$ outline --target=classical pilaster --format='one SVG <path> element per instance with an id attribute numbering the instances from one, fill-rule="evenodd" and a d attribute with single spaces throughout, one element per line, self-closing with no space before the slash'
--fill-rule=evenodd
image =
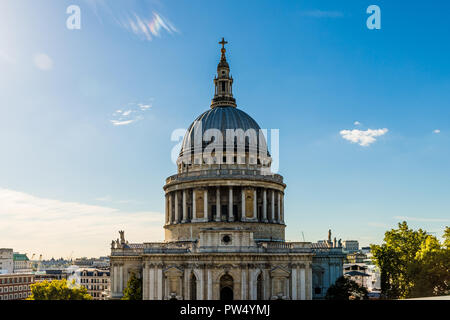
<path id="1" fill-rule="evenodd" d="M 172 224 L 173 223 L 173 219 L 172 202 L 172 196 L 173 196 L 170 192 L 169 194 L 169 211 L 168 209 L 169 217 L 169 224 Z"/>
<path id="2" fill-rule="evenodd" d="M 193 210 L 192 215 L 193 219 L 191 220 L 196 221 L 197 221 L 198 217 L 197 219 L 196 204 L 196 189 L 193 189 L 192 192 L 193 192 L 192 203 Z"/>
<path id="3" fill-rule="evenodd" d="M 271 206 L 271 222 L 274 223 L 276 222 L 275 217 L 275 190 L 272 189 L 271 192 L 272 197 Z"/>
<path id="4" fill-rule="evenodd" d="M 262 218 L 263 222 L 268 222 L 267 215 L 267 191 L 264 187 L 263 192 L 263 203 L 262 214 Z"/>
<path id="5" fill-rule="evenodd" d="M 213 291 L 212 274 L 212 270 L 210 266 L 207 271 L 207 300 L 213 300 Z"/>
<path id="6" fill-rule="evenodd" d="M 311 263 L 307 263 L 306 268 L 306 298 L 304 299 L 308 300 L 312 300 L 312 268 Z"/>
<path id="7" fill-rule="evenodd" d="M 280 192 L 280 223 L 284 224 L 284 194 Z"/>
<path id="8" fill-rule="evenodd" d="M 300 300 L 305 300 L 306 298 L 306 285 L 305 287 L 306 281 L 305 272 L 305 268 L 303 265 L 300 270 Z"/>
<path id="9" fill-rule="evenodd" d="M 252 218 L 253 220 L 257 220 L 257 190 L 255 187 L 253 190 L 253 216 Z"/>
<path id="10" fill-rule="evenodd" d="M 298 273 L 297 266 L 293 264 L 291 273 L 291 277 L 292 285 L 291 283 L 292 289 L 292 293 L 291 298 L 292 300 L 296 300 L 298 299 L 297 294 L 298 289 L 297 288 L 297 271 Z"/>
<path id="11" fill-rule="evenodd" d="M 277 192 L 277 218 L 279 223 L 281 223 L 281 194 L 280 192 Z"/>
<path id="12" fill-rule="evenodd" d="M 119 291 L 120 295 L 123 295 L 124 286 L 123 285 L 123 265 L 120 265 L 119 268 Z"/>
<path id="13" fill-rule="evenodd" d="M 228 210 L 229 212 L 228 217 L 228 221 L 232 222 L 233 220 L 234 222 L 233 209 L 233 187 L 229 187 L 229 199 Z"/>
<path id="14" fill-rule="evenodd" d="M 220 191 L 220 187 L 217 187 L 216 192 L 216 215 L 215 220 L 216 222 L 221 221 L 221 206 Z"/>
<path id="15" fill-rule="evenodd" d="M 170 213 L 169 208 L 169 194 L 166 194 L 165 197 L 166 202 L 165 207 L 166 210 L 164 211 L 166 212 L 165 217 L 165 223 L 168 224 L 169 224 L 169 211 Z"/>
<path id="16" fill-rule="evenodd" d="M 144 265 L 142 273 L 143 278 L 142 281 L 142 292 L 143 300 L 148 300 L 148 295 L 149 291 L 148 282 L 148 274 L 149 276 L 148 264 L 146 263 L 144 263 Z"/>
<path id="17" fill-rule="evenodd" d="M 197 300 L 203 300 L 204 298 L 204 274 L 203 269 L 197 269 L 197 272 L 199 276 L 199 278 L 197 281 Z"/>
<path id="18" fill-rule="evenodd" d="M 189 270 L 188 268 L 184 268 L 184 273 L 183 296 L 183 300 L 189 300 L 189 288 L 190 290 L 189 281 Z"/>
<path id="19" fill-rule="evenodd" d="M 257 300 L 257 278 L 258 270 L 251 268 L 253 269 L 249 269 L 249 276 L 250 280 L 249 287 L 249 300 Z"/>
<path id="20" fill-rule="evenodd" d="M 204 219 L 203 219 L 205 222 L 208 221 L 208 190 L 209 189 L 205 188 L 204 193 Z"/>
<path id="21" fill-rule="evenodd" d="M 241 300 L 246 300 L 248 299 L 248 295 L 247 276 L 247 268 L 245 267 L 244 266 L 241 270 Z"/>
<path id="22" fill-rule="evenodd" d="M 174 199 L 175 213 L 174 211 L 175 215 L 175 220 L 174 222 L 175 224 L 179 222 L 179 212 L 178 197 L 178 193 L 176 190 L 174 193 Z"/>
<path id="23" fill-rule="evenodd" d="M 265 300 L 269 300 L 271 297 L 271 284 L 269 270 L 265 269 L 264 269 L 263 273 L 264 289 L 264 298 Z"/>
<path id="24" fill-rule="evenodd" d="M 183 214 L 182 223 L 184 223 L 188 221 L 187 212 L 187 191 L 185 190 L 183 190 L 182 195 L 182 206 Z"/>
<path id="25" fill-rule="evenodd" d="M 156 281 L 155 283 L 156 278 L 155 273 L 155 267 L 153 266 L 151 266 L 149 272 L 149 300 L 155 300 L 155 287 Z"/>
<path id="26" fill-rule="evenodd" d="M 163 293 L 164 295 L 163 288 L 163 271 L 161 266 L 159 266 L 158 265 L 156 274 L 157 278 L 157 300 L 163 300 Z"/>
<path id="27" fill-rule="evenodd" d="M 241 221 L 245 221 L 246 220 L 246 216 L 245 195 L 245 190 L 242 186 L 241 189 L 241 213 L 242 211 L 241 217 Z"/>

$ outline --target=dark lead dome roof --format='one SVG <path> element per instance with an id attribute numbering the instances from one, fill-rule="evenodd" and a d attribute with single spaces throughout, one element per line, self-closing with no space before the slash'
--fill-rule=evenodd
<path id="1" fill-rule="evenodd" d="M 259 141 L 260 128 L 256 121 L 246 113 L 233 106 L 221 106 L 219 107 L 215 107 L 203 113 L 190 125 L 184 138 L 180 154 L 181 156 L 194 150 L 195 134 L 200 134 L 200 127 L 201 129 L 201 138 L 205 133 L 207 129 L 219 129 L 222 133 L 224 144 L 224 152 L 226 147 L 226 129 L 241 129 L 245 132 L 250 129 L 254 129 L 257 137 L 257 148 L 264 147 L 267 151 L 266 141 Z M 211 142 L 203 142 L 203 150 L 207 145 Z M 248 151 L 248 139 L 246 139 L 246 151 Z M 236 139 L 234 145 L 236 146 Z"/>

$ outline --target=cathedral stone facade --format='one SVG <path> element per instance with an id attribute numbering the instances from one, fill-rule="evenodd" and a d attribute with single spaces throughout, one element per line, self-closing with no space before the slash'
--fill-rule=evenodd
<path id="1" fill-rule="evenodd" d="M 128 243 L 122 230 L 119 239 L 111 242 L 111 298 L 116 299 L 121 298 L 131 273 L 135 274 L 143 280 L 143 300 L 189 299 L 194 300 L 258 300 L 281 299 L 305 300 L 323 297 L 327 289 L 342 273 L 343 249 L 327 242 L 316 244 L 305 242 L 285 242 L 284 191 L 286 187 L 282 176 L 270 172 L 272 159 L 260 127 L 249 115 L 238 109 L 232 91 L 233 80 L 225 54 L 225 42 L 222 38 L 221 57 L 214 82 L 215 90 L 210 109 L 199 116 L 190 126 L 185 136 L 177 163 L 178 173 L 167 178 L 165 186 L 165 242 L 134 244 Z"/>

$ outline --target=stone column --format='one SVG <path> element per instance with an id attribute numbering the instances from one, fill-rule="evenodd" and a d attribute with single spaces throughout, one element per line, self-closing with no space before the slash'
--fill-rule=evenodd
<path id="1" fill-rule="evenodd" d="M 280 192 L 280 221 L 283 225 L 284 223 L 284 194 Z"/>
<path id="2" fill-rule="evenodd" d="M 208 190 L 209 189 L 205 188 L 204 193 L 204 221 L 208 221 Z"/>
<path id="3" fill-rule="evenodd" d="M 157 269 L 157 275 L 156 273 L 157 279 L 157 300 L 163 300 L 163 272 L 162 267 L 158 266 Z"/>
<path id="4" fill-rule="evenodd" d="M 178 193 L 179 192 L 175 191 L 174 199 L 175 211 L 174 209 L 175 216 L 175 220 L 174 222 L 175 224 L 179 222 L 179 212 L 178 197 Z"/>
<path id="5" fill-rule="evenodd" d="M 169 207 L 168 211 L 169 215 L 169 224 L 172 224 L 173 222 L 172 207 L 172 195 L 173 194 L 169 193 Z"/>
<path id="6" fill-rule="evenodd" d="M 192 206 L 192 211 L 193 209 L 192 215 L 193 219 L 191 220 L 196 221 L 197 221 L 198 217 L 197 219 L 196 206 L 196 191 L 197 190 L 193 189 Z"/>
<path id="7" fill-rule="evenodd" d="M 306 300 L 312 300 L 312 268 L 310 263 L 309 262 L 306 266 Z"/>
<path id="8" fill-rule="evenodd" d="M 305 269 L 303 265 L 302 268 L 300 270 L 300 300 L 305 300 L 306 298 L 306 289 L 305 284 L 306 280 L 305 275 Z"/>
<path id="9" fill-rule="evenodd" d="M 249 272 L 250 283 L 249 284 L 249 300 L 257 300 L 257 270 L 253 269 L 250 269 Z"/>
<path id="10" fill-rule="evenodd" d="M 117 270 L 117 266 L 115 265 L 113 265 L 112 268 L 111 279 L 112 281 L 111 286 L 111 290 L 114 295 L 118 292 L 118 279 L 117 274 L 118 274 Z"/>
<path id="11" fill-rule="evenodd" d="M 265 300 L 270 300 L 272 294 L 271 291 L 271 284 L 269 271 L 266 269 L 265 268 L 263 272 L 264 290 L 264 296 L 263 296 Z"/>
<path id="12" fill-rule="evenodd" d="M 233 220 L 234 222 L 233 209 L 233 187 L 229 187 L 229 202 L 228 207 L 229 210 L 228 221 L 232 222 Z"/>
<path id="13" fill-rule="evenodd" d="M 277 192 L 277 205 L 278 203 L 277 210 L 277 218 L 279 223 L 281 223 L 282 219 L 281 221 L 281 205 L 280 207 L 281 203 L 281 193 L 279 192 Z"/>
<path id="14" fill-rule="evenodd" d="M 211 268 L 208 268 L 207 273 L 207 300 L 213 300 L 213 291 L 212 276 L 212 272 Z"/>
<path id="15" fill-rule="evenodd" d="M 293 266 L 292 267 L 291 279 L 292 283 L 292 292 L 291 299 L 293 300 L 297 300 L 297 266 L 295 265 Z"/>
<path id="16" fill-rule="evenodd" d="M 257 218 L 257 190 L 255 187 L 253 190 L 253 218 L 251 219 L 256 220 L 257 220 L 258 216 Z"/>
<path id="17" fill-rule="evenodd" d="M 271 204 L 271 219 L 274 224 L 276 222 L 275 215 L 275 190 L 271 190 L 272 199 Z"/>
<path id="18" fill-rule="evenodd" d="M 216 192 L 216 215 L 215 220 L 216 222 L 221 221 L 221 206 L 220 191 L 220 187 L 217 187 Z"/>
<path id="19" fill-rule="evenodd" d="M 188 222 L 186 221 L 188 220 L 187 213 L 187 194 L 186 190 L 183 190 L 182 197 L 182 204 L 183 214 L 182 223 Z"/>
<path id="20" fill-rule="evenodd" d="M 167 194 L 166 193 L 165 198 L 166 201 L 165 206 L 166 206 L 165 211 L 166 212 L 165 219 L 165 223 L 168 224 L 169 222 L 169 195 Z"/>
<path id="21" fill-rule="evenodd" d="M 190 269 L 186 268 L 184 270 L 184 276 L 183 293 L 183 300 L 189 300 L 189 290 L 190 289 L 189 282 L 190 279 L 189 274 L 189 270 Z"/>
<path id="22" fill-rule="evenodd" d="M 119 270 L 119 292 L 121 296 L 123 296 L 123 292 L 124 288 L 123 285 L 123 267 L 124 266 L 120 265 Z"/>
<path id="23" fill-rule="evenodd" d="M 148 300 L 148 288 L 149 290 L 148 283 L 148 274 L 149 276 L 148 264 L 144 262 L 144 266 L 142 276 L 143 276 L 142 283 L 142 292 L 143 300 Z"/>
<path id="24" fill-rule="evenodd" d="M 242 210 L 241 210 L 242 212 L 241 217 L 241 221 L 245 221 L 246 219 L 245 201 L 245 190 L 242 186 L 241 188 L 241 202 L 242 200 L 241 206 Z"/>
<path id="25" fill-rule="evenodd" d="M 264 187 L 263 192 L 263 200 L 262 217 L 262 221 L 264 222 L 268 222 L 267 215 L 267 191 Z"/>
<path id="26" fill-rule="evenodd" d="M 204 274 L 203 269 L 198 269 L 198 272 L 199 278 L 197 281 L 197 300 L 203 300 L 204 294 Z"/>
<path id="27" fill-rule="evenodd" d="M 149 300 L 155 300 L 155 267 L 151 266 L 150 270 L 149 271 Z"/>
<path id="28" fill-rule="evenodd" d="M 241 269 L 241 299 L 239 300 L 247 300 L 248 298 L 247 277 L 247 268 L 245 267 Z"/>

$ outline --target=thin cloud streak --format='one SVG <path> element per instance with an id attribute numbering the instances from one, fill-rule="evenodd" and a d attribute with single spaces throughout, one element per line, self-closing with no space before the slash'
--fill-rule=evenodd
<path id="1" fill-rule="evenodd" d="M 164 215 L 158 212 L 129 212 L 105 206 L 94 205 L 43 198 L 18 191 L 0 188 L 0 242 L 2 246 L 11 247 L 16 251 L 42 254 L 46 257 L 57 257 L 69 255 L 71 251 L 80 256 L 96 256 L 108 254 L 110 241 L 116 237 L 117 230 L 124 230 L 133 237 L 129 242 L 154 241 L 161 241 L 163 237 L 162 226 L 164 222 Z"/>
<path id="2" fill-rule="evenodd" d="M 144 119 L 143 114 L 151 108 L 152 104 L 133 103 L 129 103 L 123 108 L 116 110 L 112 115 L 115 119 L 108 120 L 115 126 L 126 126 L 141 120 Z"/>

